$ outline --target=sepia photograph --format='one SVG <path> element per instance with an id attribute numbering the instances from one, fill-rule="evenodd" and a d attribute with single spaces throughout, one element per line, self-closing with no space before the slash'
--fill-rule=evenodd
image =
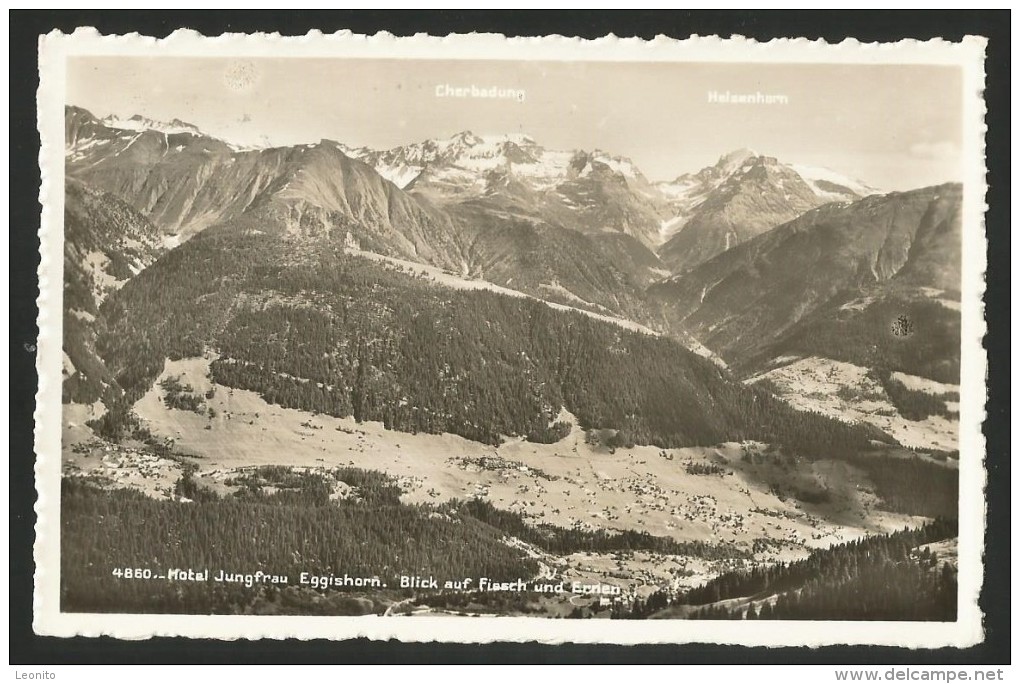
<path id="1" fill-rule="evenodd" d="M 43 287 L 39 414 L 52 429 L 39 442 L 36 593 L 42 633 L 214 635 L 346 635 L 475 641 L 503 637 L 597 640 L 768 643 L 974 643 L 980 636 L 981 547 L 984 521 L 983 168 L 982 42 L 894 45 L 880 55 L 852 46 L 724 40 L 584 43 L 549 39 L 529 47 L 494 35 L 446 41 L 329 36 L 292 43 L 255 37 L 214 42 L 192 34 L 155 42 L 81 32 L 43 37 L 40 100 L 44 171 Z"/>

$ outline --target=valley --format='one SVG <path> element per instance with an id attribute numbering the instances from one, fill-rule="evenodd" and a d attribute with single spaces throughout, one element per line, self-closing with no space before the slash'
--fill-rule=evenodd
<path id="1" fill-rule="evenodd" d="M 577 427 L 555 444 L 536 444 L 514 439 L 492 448 L 452 435 L 408 435 L 387 430 L 380 424 L 326 416 L 268 404 L 253 392 L 217 385 L 209 380 L 209 358 L 168 362 L 158 381 L 133 408 L 156 442 L 171 443 L 174 452 L 189 456 L 159 457 L 145 448 L 105 444 L 85 429 L 65 433 L 65 474 L 109 487 L 127 488 L 161 500 L 182 501 L 178 481 L 185 471 L 199 489 L 228 498 L 237 488 L 232 483 L 261 468 L 275 467 L 298 473 L 327 473 L 338 467 L 380 472 L 393 479 L 404 504 L 440 508 L 451 501 L 480 500 L 519 516 L 526 524 L 609 534 L 631 531 L 707 546 L 688 555 L 637 551 L 550 553 L 511 537 L 506 542 L 544 567 L 535 578 L 558 582 L 607 582 L 622 588 L 629 603 L 661 591 L 673 594 L 697 587 L 722 573 L 759 564 L 801 559 L 813 549 L 918 525 L 924 518 L 886 512 L 864 473 L 837 461 L 816 461 L 805 471 L 780 458 L 771 464 L 765 444 L 749 443 L 666 450 L 646 446 L 610 450 L 591 445 Z M 168 407 L 160 383 L 169 378 L 205 397 L 203 412 Z M 600 605 L 597 597 L 540 600 L 540 612 L 561 610 L 565 599 L 571 608 Z M 341 487 L 332 496 L 356 496 L 356 489 Z M 557 418 L 576 426 L 576 419 L 565 412 Z"/>
<path id="2" fill-rule="evenodd" d="M 765 454 L 765 445 L 751 443 L 664 450 L 653 446 L 610 449 L 588 445 L 575 417 L 564 411 L 558 418 L 574 426 L 566 437 L 552 444 L 538 444 L 513 438 L 494 448 L 452 435 L 410 435 L 387 430 L 380 424 L 333 417 L 270 405 L 253 392 L 216 385 L 208 380 L 208 358 L 167 363 L 161 378 L 178 377 L 201 393 L 216 390 L 208 404 L 216 417 L 166 407 L 157 382 L 133 408 L 155 437 L 172 439 L 176 449 L 202 456 L 194 479 L 213 488 L 237 469 L 260 465 L 296 467 L 352 467 L 382 471 L 394 477 L 403 489 L 402 500 L 411 503 L 440 503 L 453 499 L 483 498 L 498 508 L 517 512 L 533 524 L 548 523 L 564 527 L 615 531 L 633 529 L 680 540 L 734 544 L 750 550 L 758 538 L 779 538 L 782 552 L 796 556 L 801 549 L 842 541 L 871 532 L 899 529 L 912 518 L 883 512 L 864 475 L 832 461 L 817 461 L 801 480 L 777 467 L 743 461 L 745 453 Z M 796 489 L 832 491 L 832 501 L 812 504 L 771 492 Z M 690 475 L 699 466 L 719 472 Z"/>
<path id="3" fill-rule="evenodd" d="M 68 609 L 281 614 L 451 614 L 708 619 L 853 614 L 851 593 L 883 581 L 922 604 L 911 616 L 940 620 L 956 576 L 933 560 L 953 557 L 958 498 L 960 185 L 885 194 L 839 173 L 739 149 L 700 171 L 653 183 L 628 158 L 602 150 L 549 150 L 529 136 L 459 134 L 379 151 L 328 140 L 280 148 L 230 145 L 185 122 L 97 116 L 73 106 L 66 111 L 63 477 L 65 605 Z M 332 591 L 289 584 L 280 590 L 166 585 L 126 589 L 109 578 L 106 557 L 184 567 L 231 563 L 293 575 L 306 571 L 382 578 L 383 590 Z M 397 577 L 409 575 L 617 587 L 617 594 L 397 590 Z M 855 572 L 834 571 L 863 545 L 876 549 Z M 860 608 L 884 616 L 879 600 Z"/>

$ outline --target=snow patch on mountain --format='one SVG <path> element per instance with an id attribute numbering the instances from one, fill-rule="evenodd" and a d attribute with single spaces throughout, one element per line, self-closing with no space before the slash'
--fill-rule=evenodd
<path id="1" fill-rule="evenodd" d="M 636 178 L 642 175 L 637 168 L 632 161 L 626 158 L 617 156 L 611 156 L 600 150 L 595 150 L 592 157 L 594 161 L 604 164 L 617 173 L 621 174 L 627 178 Z"/>
<path id="2" fill-rule="evenodd" d="M 201 131 L 193 125 L 174 118 L 171 122 L 162 122 L 138 115 L 125 119 L 112 115 L 101 120 L 103 124 L 109 128 L 140 132 L 151 130 L 170 135 L 186 133 L 194 135 L 203 135 Z"/>
<path id="3" fill-rule="evenodd" d="M 567 151 L 544 150 L 536 156 L 535 162 L 527 163 L 511 164 L 510 169 L 516 176 L 529 179 L 537 189 L 544 190 L 551 189 L 560 183 L 565 177 L 575 153 Z"/>
<path id="4" fill-rule="evenodd" d="M 844 188 L 859 196 L 864 197 L 875 194 L 880 194 L 880 191 L 860 181 L 827 168 L 798 164 L 788 164 L 809 186 L 815 194 L 822 198 L 830 198 L 838 200 L 846 199 L 846 194 L 834 189 L 826 189 L 827 184 Z"/>
<path id="5" fill-rule="evenodd" d="M 741 148 L 723 155 L 722 154 L 715 167 L 727 175 L 732 173 L 738 168 L 744 165 L 749 159 L 753 159 L 761 156 L 754 150 L 747 148 Z"/>
<path id="6" fill-rule="evenodd" d="M 540 191 L 553 189 L 573 176 L 583 177 L 592 173 L 598 163 L 629 179 L 644 178 L 631 160 L 596 150 L 589 154 L 575 150 L 547 150 L 527 134 L 519 133 L 477 135 L 467 130 L 447 138 L 429 140 L 384 150 L 374 150 L 367 147 L 341 147 L 345 154 L 369 164 L 379 173 L 402 188 L 409 189 L 416 180 L 446 187 L 476 191 L 484 189 L 486 176 L 494 172 L 504 172 Z"/>
<path id="7" fill-rule="evenodd" d="M 102 138 L 80 138 L 65 147 L 65 155 L 68 161 L 74 162 L 79 161 L 91 154 L 90 150 L 106 145 L 112 142 L 111 140 Z"/>
<path id="8" fill-rule="evenodd" d="M 699 187 L 698 181 L 692 178 L 681 177 L 674 181 L 656 183 L 657 186 L 663 194 L 672 199 L 682 200 L 688 197 L 693 191 Z"/>
<path id="9" fill-rule="evenodd" d="M 660 227 L 660 242 L 664 243 L 671 237 L 681 230 L 686 222 L 688 217 L 684 216 L 676 216 L 676 217 L 662 221 Z"/>
<path id="10" fill-rule="evenodd" d="M 405 188 L 419 176 L 421 172 L 421 167 L 409 166 L 405 164 L 395 164 L 393 165 L 381 164 L 374 169 L 384 178 L 401 188 Z"/>

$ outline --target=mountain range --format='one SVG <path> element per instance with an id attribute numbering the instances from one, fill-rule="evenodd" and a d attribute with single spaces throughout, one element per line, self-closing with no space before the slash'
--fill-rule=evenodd
<path id="1" fill-rule="evenodd" d="M 245 149 L 203 134 L 196 126 L 177 120 L 165 124 L 142 117 L 98 119 L 84 109 L 67 107 L 65 132 L 69 173 L 132 199 L 137 208 L 151 215 L 166 233 L 186 237 L 243 209 L 271 184 L 255 182 L 225 207 L 212 209 L 202 186 L 221 173 L 220 166 L 272 156 L 273 150 L 334 147 L 345 156 L 365 163 L 397 187 L 454 211 L 464 204 L 493 207 L 594 235 L 617 233 L 632 236 L 653 252 L 676 255 L 685 243 L 667 244 L 683 232 L 699 236 L 713 220 L 725 222 L 720 245 L 733 245 L 824 202 L 853 200 L 877 191 L 867 185 L 828 170 L 785 164 L 745 149 L 722 156 L 717 164 L 668 182 L 650 183 L 630 159 L 598 150 L 550 150 L 523 133 L 483 137 L 466 130 L 447 139 L 428 140 L 382 151 L 328 141 L 289 148 Z M 186 180 L 186 192 L 169 188 L 165 174 L 170 167 Z M 764 192 L 769 196 L 757 205 L 749 202 L 749 196 Z M 686 269 L 692 260 L 671 258 Z"/>
<path id="2" fill-rule="evenodd" d="M 439 270 L 447 283 L 486 284 L 597 316 L 629 320 L 729 366 L 735 378 L 748 378 L 798 359 L 821 357 L 879 373 L 904 372 L 947 383 L 958 373 L 958 306 L 961 190 L 957 184 L 882 195 L 866 184 L 828 170 L 788 163 L 745 149 L 723 155 L 715 165 L 667 182 L 650 182 L 630 159 L 597 150 L 551 151 L 524 134 L 483 136 L 469 132 L 379 151 L 331 141 L 285 147 L 242 148 L 217 139 L 184 122 L 159 123 L 142 117 L 101 119 L 78 107 L 65 110 L 69 287 L 74 310 L 96 316 L 106 296 L 124 284 L 145 286 L 136 275 L 158 259 L 164 279 L 181 245 L 209 232 L 213 239 L 269 241 L 281 252 L 262 265 L 285 267 L 303 254 L 367 254 Z M 77 349 L 68 366 L 101 366 L 101 360 Z M 891 321 L 910 319 L 911 335 L 890 337 Z"/>

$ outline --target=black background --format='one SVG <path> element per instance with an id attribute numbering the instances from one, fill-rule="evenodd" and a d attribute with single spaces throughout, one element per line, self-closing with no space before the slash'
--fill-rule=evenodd
<path id="1" fill-rule="evenodd" d="M 32 11 L 10 11 L 10 323 L 11 413 L 10 482 L 10 664 L 167 663 L 538 663 L 1005 664 L 1010 662 L 1009 276 L 1009 97 L 1010 11 L 931 11 L 443 11 Z M 834 43 L 851 36 L 863 42 L 942 37 L 954 41 L 968 34 L 988 36 L 986 99 L 989 251 L 986 302 L 989 393 L 987 425 L 988 523 L 984 561 L 986 577 L 980 604 L 986 616 L 986 641 L 969 649 L 913 650 L 883 647 L 845 647 L 764 649 L 696 644 L 677 646 L 615 646 L 516 644 L 462 645 L 411 644 L 367 641 L 219 641 L 161 638 L 140 642 L 82 638 L 62 639 L 35 636 L 31 631 L 34 532 L 33 415 L 37 379 L 35 361 L 39 207 L 38 133 L 36 129 L 37 37 L 56 28 L 68 33 L 78 26 L 94 26 L 105 34 L 137 32 L 161 38 L 181 26 L 206 34 L 265 31 L 298 36 L 312 29 L 373 33 L 384 30 L 397 35 L 496 32 L 512 36 L 556 34 L 595 38 L 611 33 L 623 37 L 741 35 L 763 40 L 779 37 L 823 38 Z"/>

